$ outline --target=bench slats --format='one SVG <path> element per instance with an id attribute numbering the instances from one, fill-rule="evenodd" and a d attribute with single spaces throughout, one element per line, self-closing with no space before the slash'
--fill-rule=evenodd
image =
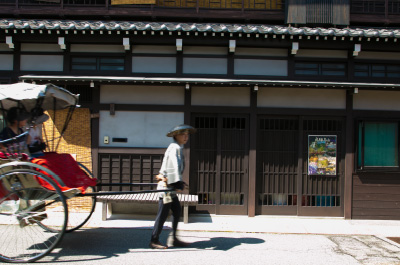
<path id="1" fill-rule="evenodd" d="M 102 201 L 106 200 L 110 202 L 118 202 L 122 201 L 133 202 L 157 202 L 158 200 L 158 194 L 156 193 L 145 193 L 141 194 L 129 194 L 115 195 L 111 195 L 97 196 L 97 201 Z M 197 204 L 198 200 L 198 196 L 196 195 L 184 194 L 177 194 L 178 197 L 181 202 L 186 202 L 193 205 Z"/>
<path id="2" fill-rule="evenodd" d="M 104 222 L 107 218 L 107 205 L 111 203 L 125 202 L 148 203 L 158 203 L 159 199 L 159 193 L 141 193 L 137 194 L 129 194 L 107 195 L 100 195 L 96 197 L 97 201 L 103 203 L 103 214 L 102 218 Z M 188 206 L 193 206 L 197 205 L 198 201 L 198 195 L 184 194 L 177 194 L 177 195 L 181 203 L 184 208 L 184 222 L 187 223 L 188 221 Z M 111 211 L 111 206 L 110 209 Z"/>

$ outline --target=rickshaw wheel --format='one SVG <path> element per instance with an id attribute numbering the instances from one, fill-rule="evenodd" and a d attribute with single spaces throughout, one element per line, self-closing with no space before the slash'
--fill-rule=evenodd
<path id="1" fill-rule="evenodd" d="M 90 218 L 93 213 L 95 209 L 96 203 L 96 196 L 85 196 L 81 197 L 77 196 L 67 200 L 69 215 L 69 217 L 66 232 L 71 232 L 76 230 L 80 228 L 85 225 Z M 93 178 L 92 172 L 85 166 L 81 163 L 78 162 L 79 167 L 90 177 Z M 92 193 L 96 192 L 95 187 L 88 187 L 85 191 L 85 193 Z"/>
<path id="2" fill-rule="evenodd" d="M 38 172 L 34 170 L 21 168 L 23 169 L 13 169 L 2 174 L 0 180 L 0 233 L 2 237 L 0 244 L 0 261 L 12 263 L 25 263 L 35 261 L 45 256 L 55 248 L 62 238 L 65 231 L 68 218 L 68 213 L 67 204 L 65 198 L 57 184 L 50 177 L 43 175 L 38 175 Z M 56 228 L 51 231 L 42 228 L 43 224 L 47 227 Z"/>
<path id="3" fill-rule="evenodd" d="M 90 218 L 93 212 L 94 212 L 96 200 L 94 196 L 73 196 L 75 197 L 67 198 L 66 200 L 68 211 L 68 219 L 66 228 L 65 232 L 67 233 L 72 232 L 82 227 Z M 53 232 L 57 232 L 58 227 L 47 227 L 45 224 L 39 223 L 43 228 L 49 231 Z M 87 193 L 91 193 L 94 192 L 94 187 L 88 187 L 86 190 Z M 60 204 L 61 202 L 55 203 Z"/>
<path id="4" fill-rule="evenodd" d="M 67 226 L 65 232 L 67 233 L 72 232 L 80 228 L 85 225 L 90 218 L 93 213 L 95 209 L 96 203 L 96 196 L 81 196 L 77 195 L 66 199 L 68 211 L 68 219 Z M 93 178 L 92 172 L 86 167 L 82 164 L 78 162 L 79 167 L 90 177 Z M 95 192 L 95 187 L 86 187 L 85 193 L 91 193 Z M 43 229 L 51 230 L 55 228 L 47 227 L 42 223 Z"/>
<path id="5" fill-rule="evenodd" d="M 80 228 L 85 225 L 90 218 L 93 213 L 95 209 L 96 201 L 96 197 L 92 196 L 85 196 L 81 197 L 77 196 L 71 198 L 67 200 L 68 210 L 68 221 L 66 231 L 68 233 L 76 230 Z M 90 193 L 96 192 L 94 187 L 88 187 L 85 192 Z"/>

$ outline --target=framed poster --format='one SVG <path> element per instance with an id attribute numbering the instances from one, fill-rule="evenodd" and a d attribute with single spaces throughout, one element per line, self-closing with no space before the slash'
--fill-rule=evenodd
<path id="1" fill-rule="evenodd" d="M 308 175 L 336 175 L 337 155 L 337 135 L 308 135 Z"/>

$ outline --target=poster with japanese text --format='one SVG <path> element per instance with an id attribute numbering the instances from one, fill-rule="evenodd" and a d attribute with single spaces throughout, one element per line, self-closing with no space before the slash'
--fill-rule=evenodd
<path id="1" fill-rule="evenodd" d="M 337 151 L 337 135 L 308 135 L 308 175 L 336 175 Z"/>

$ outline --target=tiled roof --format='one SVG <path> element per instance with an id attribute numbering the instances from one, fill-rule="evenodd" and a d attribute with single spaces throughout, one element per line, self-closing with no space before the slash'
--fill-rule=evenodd
<path id="1" fill-rule="evenodd" d="M 232 33 L 274 35 L 305 36 L 338 37 L 361 38 L 391 38 L 395 39 L 400 38 L 400 28 L 324 28 L 318 27 L 314 28 L 304 27 L 294 27 L 273 25 L 249 24 L 245 25 L 239 24 L 224 24 L 202 23 L 173 23 L 151 22 L 110 21 L 85 21 L 63 20 L 26 20 L 4 19 L 0 21 L 0 29 L 7 30 L 54 30 L 97 31 L 101 30 L 108 31 L 159 31 L 204 33 L 208 32 L 215 33 Z"/>
<path id="2" fill-rule="evenodd" d="M 398 89 L 400 88 L 400 84 L 394 83 L 368 83 L 346 82 L 311 81 L 287 80 L 271 80 L 241 79 L 209 78 L 189 78 L 167 77 L 132 77 L 110 76 L 79 76 L 57 75 L 25 75 L 18 78 L 23 81 L 37 81 L 41 83 L 65 81 L 73 81 L 71 82 L 81 81 L 107 83 L 116 83 L 120 84 L 127 83 L 131 84 L 133 83 L 140 84 L 144 83 L 151 84 L 182 84 L 205 85 L 225 86 L 240 85 L 255 86 L 253 85 L 262 86 L 300 87 L 336 88 L 338 89 L 353 88 L 363 88 Z"/>

